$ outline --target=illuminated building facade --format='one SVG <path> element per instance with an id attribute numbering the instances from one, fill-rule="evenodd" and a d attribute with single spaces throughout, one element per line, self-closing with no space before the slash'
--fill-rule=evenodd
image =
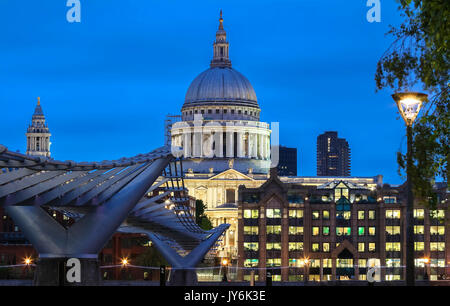
<path id="1" fill-rule="evenodd" d="M 242 186 L 239 190 L 238 265 L 249 268 L 271 268 L 274 281 L 301 281 L 306 277 L 314 281 L 353 280 L 365 280 L 368 264 L 373 263 L 382 267 L 380 276 L 382 280 L 403 280 L 405 271 L 402 267 L 405 263 L 406 233 L 405 218 L 406 204 L 404 186 L 383 185 L 380 177 L 368 178 L 341 177 L 327 178 L 322 177 L 308 178 L 279 178 L 273 170 L 270 179 L 259 188 L 246 188 Z M 446 186 L 435 186 L 439 202 L 436 209 L 432 211 L 416 203 L 415 211 L 415 226 L 416 271 L 418 279 L 428 277 L 431 281 L 450 277 L 450 234 L 450 227 Z M 250 280 L 250 270 L 240 270 L 239 279 Z M 265 279 L 266 270 L 262 269 L 256 272 L 260 280 Z"/>

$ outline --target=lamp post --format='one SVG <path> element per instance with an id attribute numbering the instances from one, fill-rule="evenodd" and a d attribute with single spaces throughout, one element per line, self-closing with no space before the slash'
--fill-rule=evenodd
<path id="1" fill-rule="evenodd" d="M 429 279 L 428 274 L 428 264 L 430 263 L 430 259 L 428 258 L 423 258 L 424 268 L 424 280 L 427 281 Z"/>
<path id="2" fill-rule="evenodd" d="M 309 274 L 309 264 L 310 262 L 308 258 L 304 258 L 306 259 L 301 260 L 300 265 L 303 266 L 303 279 L 305 286 L 308 282 Z"/>
<path id="3" fill-rule="evenodd" d="M 222 261 L 223 271 L 222 283 L 223 282 L 228 282 L 227 273 L 228 260 L 224 258 Z"/>
<path id="4" fill-rule="evenodd" d="M 122 278 L 126 277 L 126 276 L 128 273 L 128 266 L 130 263 L 128 259 L 128 258 L 125 257 L 121 259 L 121 266 Z"/>
<path id="5" fill-rule="evenodd" d="M 422 93 L 414 92 L 405 92 L 403 93 L 394 93 L 392 96 L 396 103 L 400 113 L 406 124 L 407 128 L 407 164 L 406 168 L 407 178 L 406 186 L 407 190 L 406 221 L 406 284 L 409 286 L 414 286 L 415 282 L 414 244 L 414 229 L 413 224 L 414 220 L 413 213 L 413 195 L 411 175 L 411 170 L 413 162 L 412 159 L 412 145 L 413 141 L 412 136 L 412 126 L 421 108 L 423 102 L 427 100 L 427 95 Z"/>

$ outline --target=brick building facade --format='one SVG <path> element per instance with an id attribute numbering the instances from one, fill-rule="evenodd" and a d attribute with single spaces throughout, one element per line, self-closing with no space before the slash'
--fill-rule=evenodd
<path id="1" fill-rule="evenodd" d="M 365 280 L 368 266 L 373 264 L 381 266 L 381 280 L 403 280 L 405 275 L 404 263 L 406 258 L 406 226 L 405 221 L 406 201 L 403 186 L 391 186 L 386 184 L 375 187 L 352 180 L 336 180 L 320 185 L 311 185 L 283 182 L 278 177 L 273 168 L 270 179 L 259 188 L 246 188 L 242 185 L 239 190 L 238 215 L 238 266 L 247 268 L 239 271 L 239 279 L 248 280 L 251 268 L 258 268 L 256 273 L 261 281 L 265 278 L 266 268 L 270 268 L 275 281 L 299 281 L 305 278 L 309 280 Z M 427 277 L 433 281 L 450 277 L 450 226 L 446 185 L 437 188 L 438 204 L 434 211 L 415 203 L 415 224 L 416 273 L 418 279 Z"/>

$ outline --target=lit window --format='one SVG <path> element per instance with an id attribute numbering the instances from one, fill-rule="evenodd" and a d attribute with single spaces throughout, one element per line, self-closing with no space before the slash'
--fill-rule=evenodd
<path id="1" fill-rule="evenodd" d="M 336 261 L 336 267 L 339 268 L 353 268 L 353 259 L 345 259 L 337 258 Z"/>
<path id="2" fill-rule="evenodd" d="M 336 235 L 339 236 L 350 236 L 351 234 L 351 227 L 336 227 Z"/>
<path id="3" fill-rule="evenodd" d="M 297 226 L 289 226 L 289 235 L 303 235 L 303 227 Z"/>
<path id="4" fill-rule="evenodd" d="M 358 234 L 359 236 L 363 236 L 365 233 L 365 227 L 358 227 Z"/>
<path id="5" fill-rule="evenodd" d="M 365 216 L 365 214 L 364 210 L 359 210 L 358 213 L 358 220 L 364 220 Z"/>
<path id="6" fill-rule="evenodd" d="M 417 251 L 423 251 L 424 249 L 424 242 L 414 242 L 414 250 Z"/>
<path id="7" fill-rule="evenodd" d="M 414 259 L 414 265 L 417 267 L 424 268 L 425 266 L 425 262 L 423 258 L 418 258 Z"/>
<path id="8" fill-rule="evenodd" d="M 301 260 L 299 259 L 294 258 L 290 258 L 289 261 L 289 267 L 301 267 Z"/>
<path id="9" fill-rule="evenodd" d="M 330 227 L 328 226 L 324 226 L 323 229 L 323 234 L 324 236 L 328 236 L 330 233 Z"/>
<path id="10" fill-rule="evenodd" d="M 280 274 L 276 274 L 272 276 L 272 280 L 275 281 L 281 281 L 281 275 Z"/>
<path id="11" fill-rule="evenodd" d="M 320 229 L 319 231 L 319 227 L 312 227 L 312 235 L 315 236 L 319 235 Z"/>
<path id="12" fill-rule="evenodd" d="M 303 218 L 303 210 L 291 209 L 290 209 L 288 213 L 289 218 Z"/>
<path id="13" fill-rule="evenodd" d="M 430 245 L 430 251 L 445 251 L 445 243 L 443 242 L 431 242 Z"/>
<path id="14" fill-rule="evenodd" d="M 397 252 L 401 250 L 401 246 L 399 242 L 387 242 L 386 245 L 386 250 L 387 252 L 392 251 L 397 251 Z"/>
<path id="15" fill-rule="evenodd" d="M 430 266 L 433 267 L 445 267 L 445 259 L 438 259 L 434 258 L 433 260 L 433 257 L 430 261 Z"/>
<path id="16" fill-rule="evenodd" d="M 365 250 L 365 243 L 358 243 L 358 252 L 364 252 Z"/>
<path id="17" fill-rule="evenodd" d="M 368 212 L 369 214 L 368 219 L 371 220 L 375 220 L 375 210 L 369 210 Z"/>
<path id="18" fill-rule="evenodd" d="M 289 251 L 303 251 L 303 242 L 289 242 L 288 247 L 289 247 Z"/>
<path id="19" fill-rule="evenodd" d="M 314 210 L 313 212 L 312 210 L 312 219 L 315 220 L 319 219 L 319 212 L 318 210 Z"/>
<path id="20" fill-rule="evenodd" d="M 332 268 L 332 259 L 328 258 L 329 259 L 323 259 L 322 262 L 322 267 L 325 268 Z"/>
<path id="21" fill-rule="evenodd" d="M 424 233 L 424 226 L 420 225 L 415 225 L 414 228 L 414 234 L 416 234 L 423 235 Z"/>
<path id="22" fill-rule="evenodd" d="M 323 243 L 323 252 L 330 252 L 330 244 L 328 243 Z"/>
<path id="23" fill-rule="evenodd" d="M 386 234 L 389 235 L 399 235 L 401 230 L 400 226 L 386 226 Z"/>
<path id="24" fill-rule="evenodd" d="M 376 244 L 374 243 L 369 243 L 369 247 L 368 248 L 369 252 L 375 252 L 376 250 Z"/>
<path id="25" fill-rule="evenodd" d="M 384 196 L 383 199 L 386 204 L 392 204 L 397 203 L 397 198 L 394 196 Z"/>
<path id="26" fill-rule="evenodd" d="M 312 246 L 312 252 L 318 252 L 319 250 L 319 243 L 313 243 Z"/>
<path id="27" fill-rule="evenodd" d="M 386 258 L 386 266 L 389 267 L 399 267 L 401 266 L 401 262 L 400 258 Z"/>
<path id="28" fill-rule="evenodd" d="M 413 214 L 414 214 L 414 218 L 419 219 L 424 219 L 424 215 L 425 215 L 424 209 L 414 209 Z"/>
<path id="29" fill-rule="evenodd" d="M 358 262 L 358 266 L 361 268 L 363 268 L 367 266 L 367 259 L 359 259 Z"/>
<path id="30" fill-rule="evenodd" d="M 430 234 L 433 235 L 444 235 L 445 233 L 445 227 L 443 226 L 430 226 Z"/>
<path id="31" fill-rule="evenodd" d="M 374 227 L 370 227 L 369 226 L 368 231 L 369 236 L 375 236 L 376 232 L 376 228 Z"/>
<path id="32" fill-rule="evenodd" d="M 247 209 L 245 210 L 244 211 L 244 218 L 249 219 L 247 218 L 257 219 L 259 215 L 258 210 L 256 209 L 253 210 Z"/>
<path id="33" fill-rule="evenodd" d="M 313 268 L 320 268 L 320 259 L 311 259 L 310 262 L 310 267 Z"/>
<path id="34" fill-rule="evenodd" d="M 244 234 L 247 235 L 258 235 L 258 226 L 244 226 Z"/>
<path id="35" fill-rule="evenodd" d="M 330 211 L 328 210 L 323 210 L 322 215 L 323 213 L 323 218 L 324 220 L 328 220 L 330 217 Z"/>
<path id="36" fill-rule="evenodd" d="M 281 258 L 269 258 L 268 260 L 267 258 L 266 264 L 267 262 L 267 266 L 274 267 L 280 267 L 281 265 Z"/>
<path id="37" fill-rule="evenodd" d="M 400 219 L 400 210 L 386 210 L 386 218 L 389 219 Z"/>
<path id="38" fill-rule="evenodd" d="M 433 210 L 431 211 L 430 212 L 430 217 L 433 219 L 439 219 L 441 220 L 445 218 L 445 211 L 443 210 Z"/>
<path id="39" fill-rule="evenodd" d="M 386 274 L 385 279 L 386 281 L 390 281 L 401 280 L 401 279 L 400 275 L 396 274 Z"/>
<path id="40" fill-rule="evenodd" d="M 273 243 L 270 242 L 266 243 L 266 249 L 269 250 L 281 250 L 281 243 L 279 242 Z"/>
<path id="41" fill-rule="evenodd" d="M 244 242 L 244 250 L 247 251 L 258 251 L 258 242 Z"/>
<path id="42" fill-rule="evenodd" d="M 267 209 L 267 213 L 266 211 L 267 218 L 281 218 L 281 209 Z"/>
<path id="43" fill-rule="evenodd" d="M 244 267 L 258 267 L 259 260 L 257 259 L 245 259 L 244 263 Z"/>
<path id="44" fill-rule="evenodd" d="M 281 234 L 281 225 L 268 225 L 267 228 L 267 234 Z"/>

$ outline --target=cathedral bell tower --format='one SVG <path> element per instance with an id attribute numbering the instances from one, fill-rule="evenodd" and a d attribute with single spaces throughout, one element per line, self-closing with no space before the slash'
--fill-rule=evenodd
<path id="1" fill-rule="evenodd" d="M 50 144 L 51 146 L 50 137 L 51 135 L 48 127 L 45 121 L 45 117 L 42 110 L 40 103 L 40 99 L 38 96 L 37 100 L 37 104 L 34 113 L 32 117 L 32 122 L 29 126 L 26 133 L 27 141 L 27 149 L 26 154 L 28 155 L 50 157 Z"/>

